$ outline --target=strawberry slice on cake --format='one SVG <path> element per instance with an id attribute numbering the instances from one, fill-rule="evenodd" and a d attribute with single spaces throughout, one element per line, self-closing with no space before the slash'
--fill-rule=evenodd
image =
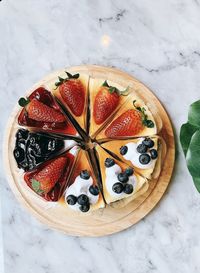
<path id="1" fill-rule="evenodd" d="M 117 83 L 101 79 L 97 79 L 91 78 L 89 83 L 90 101 L 90 125 L 89 132 L 92 138 L 94 138 L 98 132 L 104 125 L 116 112 L 123 104 L 127 100 L 129 95 L 131 91 L 128 86 L 123 86 Z"/>
<path id="2" fill-rule="evenodd" d="M 20 98 L 18 103 L 23 108 L 18 118 L 19 125 L 21 125 L 36 128 L 44 131 L 69 135 L 78 135 L 77 131 L 71 123 L 67 117 L 62 111 L 60 107 L 53 97 L 50 92 L 43 87 L 40 87 L 34 91 L 28 98 Z"/>
<path id="3" fill-rule="evenodd" d="M 62 195 L 66 187 L 72 168 L 74 164 L 76 155 L 76 150 L 74 146 L 70 151 L 63 154 L 40 165 L 37 169 L 30 172 L 25 172 L 24 179 L 28 186 L 37 194 L 44 199 L 48 201 L 58 201 Z"/>
<path id="4" fill-rule="evenodd" d="M 99 182 L 97 176 L 94 171 L 92 163 L 88 153 L 84 150 L 80 150 L 77 157 L 73 172 L 69 180 L 68 187 L 65 192 L 64 199 L 65 199 L 65 203 L 69 209 L 76 211 L 85 213 L 86 212 L 90 212 L 96 210 L 105 206 L 103 198 L 100 189 Z"/>
<path id="5" fill-rule="evenodd" d="M 119 110 L 106 127 L 98 134 L 96 138 L 97 140 L 110 138 L 113 139 L 117 139 L 130 137 L 147 136 L 151 136 L 157 133 L 157 125 L 153 116 L 149 109 L 141 99 L 137 98 L 138 99 L 131 99 L 126 102 Z"/>
<path id="6" fill-rule="evenodd" d="M 88 92 L 88 85 L 89 77 L 87 74 L 77 73 L 72 75 L 72 74 L 66 71 L 64 75 L 60 75 L 58 78 L 58 81 L 54 82 L 50 87 L 52 91 L 55 96 L 60 102 L 67 109 L 83 130 L 86 130 L 87 124 L 87 114 Z"/>

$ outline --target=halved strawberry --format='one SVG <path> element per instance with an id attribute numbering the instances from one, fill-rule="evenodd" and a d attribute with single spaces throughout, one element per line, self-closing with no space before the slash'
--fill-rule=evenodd
<path id="1" fill-rule="evenodd" d="M 119 103 L 120 99 L 120 95 L 127 95 L 128 87 L 126 90 L 122 91 L 118 90 L 116 87 L 110 86 L 108 84 L 106 80 L 100 88 L 95 98 L 94 105 L 94 109 L 93 116 L 96 124 L 102 124 L 113 112 L 117 107 Z"/>
<path id="2" fill-rule="evenodd" d="M 46 105 L 35 98 L 31 100 L 23 98 L 20 98 L 19 103 L 19 105 L 26 108 L 26 112 L 28 113 L 28 117 L 31 119 L 38 121 L 47 122 L 53 122 L 60 123 L 65 122 L 65 118 L 63 114 L 60 112 Z"/>
<path id="3" fill-rule="evenodd" d="M 62 98 L 67 105 L 71 111 L 75 116 L 81 116 L 83 112 L 84 108 L 85 100 L 85 90 L 84 86 L 80 80 L 77 78 L 79 78 L 79 74 L 77 74 L 73 75 L 67 72 L 66 73 L 68 77 L 64 79 L 65 78 L 58 77 L 59 81 L 54 84 L 58 87 L 59 85 L 59 91 L 61 95 Z"/>
<path id="4" fill-rule="evenodd" d="M 105 133 L 107 137 L 126 136 L 130 136 L 138 134 L 143 128 L 144 126 L 142 122 L 142 116 L 140 112 L 134 109 L 129 109 L 131 110 L 128 110 L 122 114 L 110 124 L 110 126 L 106 129 Z"/>
<path id="5" fill-rule="evenodd" d="M 60 157 L 58 158 L 53 160 L 47 165 L 37 173 L 31 178 L 31 185 L 33 190 L 38 194 L 46 194 L 52 190 L 52 189 L 58 181 L 60 177 L 61 177 L 63 173 L 67 162 L 67 158 L 65 157 Z"/>

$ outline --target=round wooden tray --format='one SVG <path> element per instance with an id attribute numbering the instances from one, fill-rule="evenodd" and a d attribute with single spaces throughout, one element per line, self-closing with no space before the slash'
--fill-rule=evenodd
<path id="1" fill-rule="evenodd" d="M 131 76 L 123 72 L 113 68 L 99 66 L 89 65 L 87 66 L 79 66 L 65 69 L 68 71 L 74 72 L 78 71 L 87 73 L 91 76 L 98 78 L 104 78 L 112 81 L 131 86 L 138 90 L 143 99 L 148 105 L 157 109 L 159 115 L 163 122 L 163 127 L 159 135 L 163 137 L 167 146 L 167 151 L 166 155 L 159 178 L 151 181 L 148 191 L 122 208 L 117 209 L 110 206 L 91 213 L 86 215 L 72 212 L 59 203 L 54 204 L 44 201 L 28 188 L 23 180 L 23 173 L 19 174 L 13 155 L 13 151 L 15 139 L 15 133 L 18 127 L 17 122 L 17 117 L 19 113 L 19 106 L 15 108 L 9 119 L 4 144 L 4 159 L 7 176 L 10 186 L 20 203 L 24 204 L 32 214 L 33 214 L 42 222 L 50 227 L 57 229 L 71 235 L 82 236 L 102 236 L 118 232 L 127 228 L 136 223 L 149 213 L 159 201 L 163 195 L 170 181 L 174 164 L 175 148 L 173 131 L 170 120 L 165 110 L 159 101 L 151 91 L 143 84 Z M 49 75 L 32 87 L 26 94 L 30 94 L 35 88 L 57 78 L 64 70 L 60 70 Z"/>

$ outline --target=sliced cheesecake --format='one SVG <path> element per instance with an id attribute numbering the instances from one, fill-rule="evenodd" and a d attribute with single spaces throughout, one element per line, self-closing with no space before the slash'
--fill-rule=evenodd
<path id="1" fill-rule="evenodd" d="M 143 176 L 147 178 L 157 178 L 159 175 L 160 166 L 162 163 L 161 155 L 162 151 L 162 144 L 158 136 L 154 136 L 152 137 L 146 137 L 137 138 L 126 140 L 113 140 L 102 144 L 101 146 L 114 155 L 128 164 L 133 167 L 136 172 Z"/>
<path id="2" fill-rule="evenodd" d="M 98 145 L 96 146 L 97 158 L 99 161 L 99 167 L 100 167 L 103 190 L 104 197 L 107 204 L 126 198 L 131 197 L 130 198 L 134 199 L 134 197 L 145 184 L 148 183 L 147 179 L 141 176 L 134 171 L 134 169 L 127 164 L 115 158 L 109 154 L 102 148 Z"/>
<path id="3" fill-rule="evenodd" d="M 102 195 L 100 191 L 99 183 L 95 174 L 93 170 L 93 167 L 88 154 L 86 150 L 80 150 L 77 157 L 73 172 L 71 175 L 68 185 L 68 187 L 65 192 L 64 196 L 65 202 L 68 208 L 76 211 L 85 213 L 86 212 L 90 212 L 96 210 L 105 206 L 104 201 Z"/>
<path id="4" fill-rule="evenodd" d="M 81 73 L 73 73 L 73 75 L 70 73 L 66 71 L 67 72 L 63 72 L 63 74 L 59 75 L 58 79 L 50 84 L 50 88 L 52 92 L 62 105 L 67 109 L 83 130 L 87 130 L 87 121 L 88 99 L 88 91 L 89 75 Z"/>
<path id="5" fill-rule="evenodd" d="M 127 85 L 123 86 L 117 83 L 103 79 L 98 79 L 90 78 L 89 85 L 90 107 L 90 122 L 89 133 L 92 138 L 94 138 L 98 132 L 104 125 L 116 112 L 125 102 L 128 98 L 130 93 L 131 93 L 131 89 Z"/>
<path id="6" fill-rule="evenodd" d="M 133 95 L 132 98 L 127 101 L 119 110 L 108 124 L 96 137 L 97 140 L 104 139 L 120 139 L 133 137 L 144 136 L 151 136 L 157 134 L 157 125 L 153 116 L 150 110 L 141 99 L 137 98 L 135 99 Z"/>
<path id="7" fill-rule="evenodd" d="M 75 160 L 77 151 L 76 147 L 74 147 L 69 151 L 65 153 L 43 163 L 38 168 L 31 171 L 25 173 L 24 178 L 27 185 L 37 194 L 42 198 L 48 201 L 53 201 L 55 202 L 59 200 L 63 193 L 67 185 Z"/>
<path id="8" fill-rule="evenodd" d="M 18 123 L 19 125 L 37 129 L 37 130 L 61 134 L 77 136 L 78 132 L 67 117 L 63 112 L 61 108 L 54 98 L 51 93 L 43 87 L 40 87 L 34 91 L 31 95 L 26 98 L 21 98 L 19 101 L 19 105 L 23 108 L 18 117 Z"/>

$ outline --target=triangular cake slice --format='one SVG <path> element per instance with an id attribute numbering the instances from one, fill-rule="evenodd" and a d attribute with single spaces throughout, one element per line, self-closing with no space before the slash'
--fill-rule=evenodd
<path id="1" fill-rule="evenodd" d="M 83 130 L 87 130 L 87 121 L 88 99 L 88 90 L 89 76 L 88 74 L 80 73 L 77 72 L 72 74 L 66 71 L 59 75 L 57 79 L 52 82 L 48 84 L 52 92 L 64 107 L 67 109 Z"/>
<path id="2" fill-rule="evenodd" d="M 30 128 L 37 128 L 37 130 L 68 135 L 79 136 L 77 131 L 68 118 L 63 112 L 61 108 L 54 98 L 51 93 L 43 87 L 39 87 L 34 91 L 26 99 L 22 97 L 19 101 L 19 105 L 23 108 L 19 114 L 18 121 L 19 125 L 26 126 Z"/>
<path id="3" fill-rule="evenodd" d="M 104 201 L 102 195 L 100 191 L 99 183 L 93 169 L 88 153 L 84 150 L 80 150 L 78 154 L 74 169 L 69 181 L 68 186 L 65 192 L 64 196 L 65 202 L 69 209 L 80 212 L 90 212 L 96 210 L 105 206 Z"/>
<path id="4" fill-rule="evenodd" d="M 109 123 L 96 137 L 97 140 L 104 139 L 120 139 L 141 136 L 149 136 L 157 134 L 157 125 L 153 116 L 150 110 L 141 99 L 135 97 L 128 100 L 119 110 L 113 118 Z"/>
<path id="5" fill-rule="evenodd" d="M 105 150 L 98 145 L 96 147 L 97 157 L 99 161 L 99 167 L 100 167 L 103 190 L 104 197 L 107 204 L 126 198 L 130 197 L 134 198 L 134 195 L 147 183 L 148 183 L 146 179 L 135 172 L 132 167 L 123 162 L 116 159 L 105 151 Z"/>
<path id="6" fill-rule="evenodd" d="M 56 202 L 60 199 L 65 189 L 72 170 L 74 165 L 77 152 L 77 148 L 73 147 L 71 150 L 50 160 L 49 160 L 42 164 L 36 169 L 32 171 L 24 173 L 24 179 L 27 185 L 37 194 L 42 198 L 48 201 L 52 201 Z"/>
<path id="7" fill-rule="evenodd" d="M 136 172 L 147 178 L 154 178 L 160 174 L 156 171 L 159 169 L 160 170 L 161 159 L 162 147 L 160 139 L 158 136 L 154 136 L 150 137 L 145 137 L 123 140 L 114 140 L 106 142 L 101 145 L 104 148 L 109 152 L 125 162 L 129 165 L 133 167 Z"/>
<path id="8" fill-rule="evenodd" d="M 130 93 L 131 93 L 131 89 L 126 85 L 124 85 L 107 80 L 104 79 L 90 78 L 89 84 L 90 108 L 90 122 L 89 133 L 93 139 L 98 132 L 104 125 L 115 113 L 123 104 L 128 98 Z"/>

